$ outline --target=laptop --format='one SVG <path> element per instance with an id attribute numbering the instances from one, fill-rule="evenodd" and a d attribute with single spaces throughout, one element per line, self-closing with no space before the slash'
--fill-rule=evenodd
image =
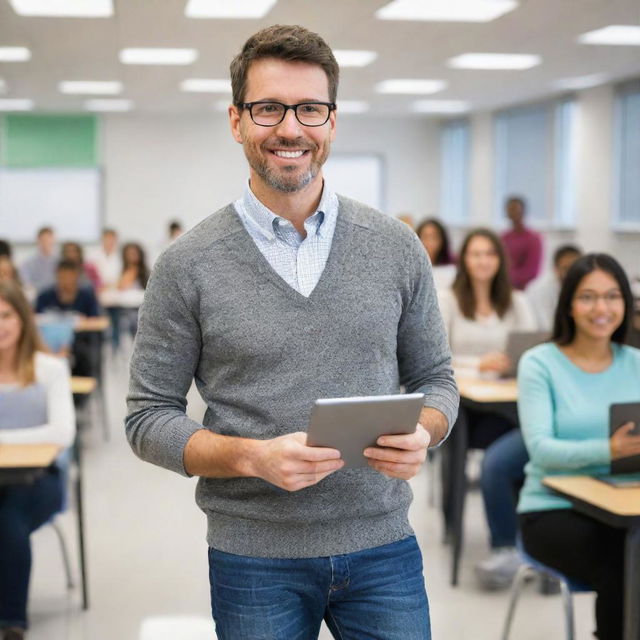
<path id="1" fill-rule="evenodd" d="M 628 422 L 634 422 L 636 426 L 632 431 L 633 435 L 640 434 L 640 402 L 633 402 L 631 403 L 619 403 L 610 405 L 610 434 L 613 435 L 617 429 Z M 611 461 L 611 474 L 630 474 L 640 472 L 640 455 L 635 455 Z"/>
<path id="2" fill-rule="evenodd" d="M 549 340 L 550 336 L 548 331 L 514 331 L 509 334 L 505 351 L 511 362 L 511 368 L 502 375 L 503 378 L 511 378 L 516 377 L 518 363 L 523 354 L 528 350 L 540 344 Z"/>

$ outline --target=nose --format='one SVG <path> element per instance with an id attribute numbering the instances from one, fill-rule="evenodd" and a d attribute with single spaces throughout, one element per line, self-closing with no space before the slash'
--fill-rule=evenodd
<path id="1" fill-rule="evenodd" d="M 602 310 L 608 310 L 608 305 L 604 297 L 602 296 L 598 296 L 595 301 L 595 303 L 594 308 L 599 311 Z"/>
<path id="2" fill-rule="evenodd" d="M 290 108 L 286 110 L 284 118 L 275 128 L 277 129 L 277 133 L 283 137 L 291 137 L 295 138 L 300 137 L 302 132 L 301 125 L 297 120 L 294 109 Z"/>

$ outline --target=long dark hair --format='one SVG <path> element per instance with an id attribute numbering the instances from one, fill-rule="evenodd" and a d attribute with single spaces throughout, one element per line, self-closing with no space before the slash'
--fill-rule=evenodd
<path id="1" fill-rule="evenodd" d="M 601 253 L 591 253 L 578 258 L 569 269 L 563 281 L 555 314 L 553 331 L 551 340 L 559 345 L 567 345 L 573 342 L 576 332 L 576 325 L 571 313 L 572 304 L 576 290 L 584 277 L 596 270 L 600 270 L 609 274 L 616 280 L 622 294 L 625 306 L 625 311 L 621 325 L 612 333 L 611 341 L 622 344 L 627 342 L 632 323 L 633 309 L 633 297 L 628 279 L 624 270 L 618 262 L 610 255 Z"/>
<path id="2" fill-rule="evenodd" d="M 420 223 L 416 229 L 416 234 L 420 239 L 422 231 L 428 226 L 433 226 L 437 229 L 441 239 L 441 246 L 435 258 L 431 263 L 435 266 L 453 264 L 453 261 L 450 250 L 450 243 L 448 234 L 443 224 L 436 218 L 427 218 Z"/>
<path id="3" fill-rule="evenodd" d="M 145 252 L 141 245 L 137 243 L 130 242 L 122 246 L 122 258 L 123 272 L 130 266 L 127 262 L 126 256 L 129 248 L 133 248 L 138 252 L 139 258 L 139 262 L 137 266 L 138 274 L 137 278 L 139 283 L 143 289 L 146 289 L 150 273 L 149 274 L 149 269 L 146 263 L 146 257 Z"/>
<path id="4" fill-rule="evenodd" d="M 483 237 L 490 241 L 499 258 L 498 270 L 493 279 L 490 290 L 491 305 L 501 319 L 510 308 L 512 303 L 512 287 L 509 280 L 507 268 L 507 261 L 503 246 L 497 235 L 487 228 L 477 228 L 468 233 L 463 242 L 458 261 L 458 269 L 452 288 L 455 295 L 461 312 L 467 319 L 474 319 L 477 305 L 470 275 L 466 266 L 466 255 L 470 242 L 477 237 Z"/>

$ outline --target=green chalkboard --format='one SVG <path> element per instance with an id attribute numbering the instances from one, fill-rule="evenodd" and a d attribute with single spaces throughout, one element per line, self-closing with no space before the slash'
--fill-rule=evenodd
<path id="1" fill-rule="evenodd" d="M 39 167 L 94 167 L 98 165 L 97 118 L 93 115 L 60 115 L 10 114 L 3 119 L 2 143 L 0 147 L 0 164 L 6 167 L 18 168 Z"/>

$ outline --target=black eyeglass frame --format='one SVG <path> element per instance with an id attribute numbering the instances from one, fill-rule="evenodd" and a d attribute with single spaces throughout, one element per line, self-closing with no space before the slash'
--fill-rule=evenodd
<path id="1" fill-rule="evenodd" d="M 317 102 L 309 101 L 296 104 L 290 105 L 273 100 L 263 100 L 239 104 L 238 106 L 249 111 L 252 122 L 258 126 L 269 127 L 277 126 L 284 120 L 289 109 L 293 110 L 296 119 L 302 126 L 311 127 L 316 127 L 325 125 L 328 121 L 332 111 L 335 111 L 337 107 L 336 103 L 330 102 Z M 263 124 L 255 121 L 252 111 L 253 106 L 261 104 L 276 104 L 284 107 L 284 111 L 280 120 L 272 124 Z M 328 107 L 329 110 L 326 119 L 322 123 L 310 125 L 302 122 L 299 117 L 297 111 L 298 107 L 306 105 L 319 105 Z"/>

